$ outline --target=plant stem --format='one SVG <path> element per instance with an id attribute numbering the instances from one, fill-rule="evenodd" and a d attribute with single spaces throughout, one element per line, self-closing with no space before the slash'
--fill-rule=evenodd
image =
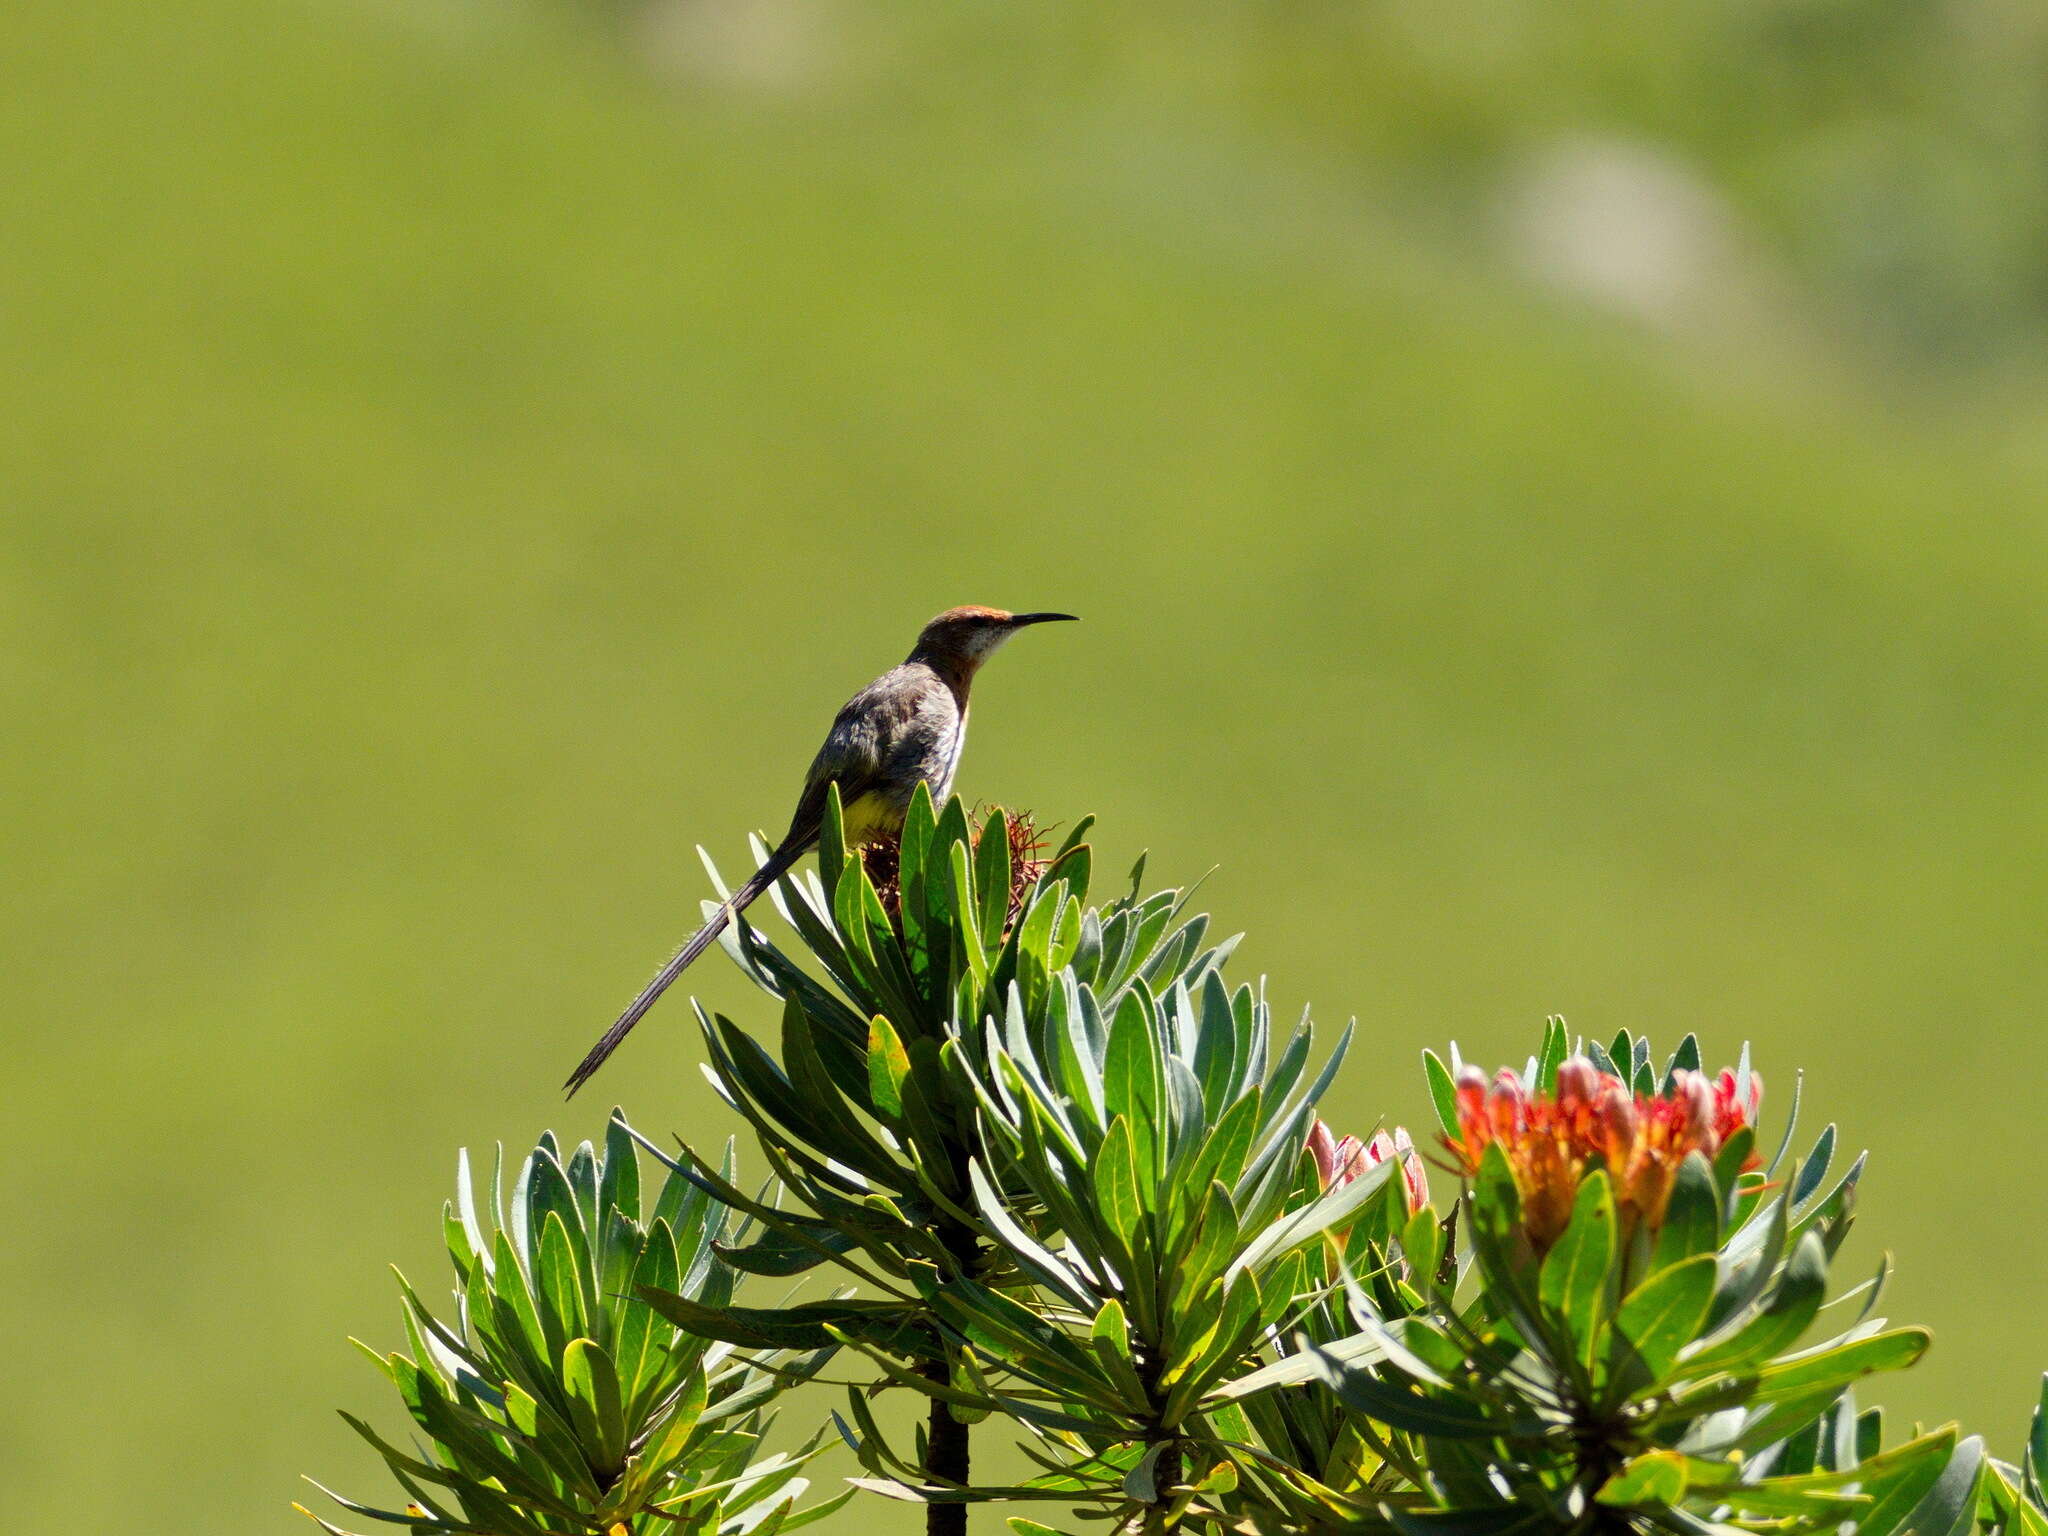
<path id="1" fill-rule="evenodd" d="M 1154 1466 L 1154 1481 L 1158 1496 L 1152 1508 L 1147 1512 L 1144 1529 L 1147 1536 L 1163 1536 L 1168 1531 L 1167 1516 L 1172 1500 L 1168 1490 L 1179 1485 L 1185 1477 L 1185 1455 L 1181 1442 L 1175 1439 L 1163 1450 Z"/>
<path id="2" fill-rule="evenodd" d="M 934 1398 L 929 1407 L 923 1473 L 928 1484 L 968 1485 L 971 1477 L 970 1426 L 955 1417 L 946 1403 Z M 979 1254 L 979 1241 L 971 1230 L 947 1221 L 940 1231 L 941 1240 L 954 1259 L 958 1274 L 970 1274 Z M 927 1504 L 926 1536 L 967 1536 L 967 1505 L 966 1504 Z M 951 1381 L 950 1362 L 943 1354 L 924 1363 L 923 1372 L 927 1380 L 942 1385 Z M 957 1188 L 966 1189 L 966 1151 L 956 1145 L 953 1149 Z"/>
<path id="3" fill-rule="evenodd" d="M 930 1405 L 923 1471 L 928 1483 L 967 1484 L 971 1470 L 969 1427 L 954 1417 L 947 1403 L 934 1399 Z M 967 1525 L 967 1505 L 954 1503 L 927 1504 L 926 1536 L 965 1536 Z M 923 1372 L 927 1380 L 942 1384 L 951 1378 L 947 1362 L 943 1359 L 926 1362 Z"/>
<path id="4" fill-rule="evenodd" d="M 1185 1453 L 1182 1441 L 1169 1432 L 1153 1466 L 1154 1501 L 1124 1528 L 1138 1536 L 1166 1536 L 1169 1530 L 1168 1518 L 1173 1500 L 1169 1490 L 1179 1485 L 1185 1476 Z M 1151 1403 L 1153 1439 L 1161 1438 L 1160 1412 L 1163 1408 L 1165 1395 L 1160 1386 L 1166 1363 L 1163 1351 L 1148 1341 L 1139 1351 L 1136 1372 Z"/>

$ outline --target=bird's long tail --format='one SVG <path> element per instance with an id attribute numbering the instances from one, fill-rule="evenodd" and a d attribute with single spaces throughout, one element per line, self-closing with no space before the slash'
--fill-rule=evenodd
<path id="1" fill-rule="evenodd" d="M 597 1071 L 679 975 L 717 939 L 737 916 L 762 894 L 802 855 L 804 845 L 791 841 L 778 848 L 752 877 L 720 907 L 646 986 L 586 1056 L 565 1083 L 566 1096 L 573 1096 Z"/>

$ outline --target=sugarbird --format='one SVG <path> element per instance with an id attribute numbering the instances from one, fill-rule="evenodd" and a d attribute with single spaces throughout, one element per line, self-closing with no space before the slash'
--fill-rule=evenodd
<path id="1" fill-rule="evenodd" d="M 1049 612 L 1014 613 L 988 607 L 962 606 L 942 612 L 925 625 L 908 657 L 855 694 L 840 710 L 807 773 L 787 833 L 756 872 L 722 904 L 630 1004 L 572 1073 L 564 1087 L 571 1096 L 596 1072 L 678 976 L 753 902 L 819 840 L 828 786 L 838 784 L 846 843 L 855 847 L 899 835 L 916 787 L 924 783 L 939 803 L 950 793 L 966 736 L 971 685 L 979 668 L 1001 644 L 1025 626 L 1076 619 L 1075 615 Z"/>

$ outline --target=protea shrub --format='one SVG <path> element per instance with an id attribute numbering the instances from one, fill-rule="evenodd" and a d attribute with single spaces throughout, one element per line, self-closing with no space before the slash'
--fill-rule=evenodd
<path id="1" fill-rule="evenodd" d="M 2048 1412 L 2038 1411 L 2021 1461 L 2002 1462 L 1952 1425 L 1893 1436 L 1868 1380 L 1918 1361 L 1930 1336 L 1877 1314 L 1887 1271 L 1843 1284 L 1835 1266 L 1862 1192 L 1864 1158 L 1844 1160 L 1833 1125 L 1798 1150 L 1798 1078 L 1774 1126 L 1750 1055 L 1710 1077 L 1692 1036 L 1661 1060 L 1638 1035 L 1584 1041 L 1553 1019 L 1526 1065 L 1496 1072 L 1422 1052 L 1437 1131 L 1327 1126 L 1318 1109 L 1341 1080 L 1347 1104 L 1389 1094 L 1413 1045 L 1347 1031 L 1326 1051 L 1308 1017 L 1285 1027 L 1181 889 L 1147 889 L 1142 858 L 1122 890 L 1098 896 L 1086 818 L 1050 851 L 1028 817 L 918 795 L 899 842 L 849 850 L 832 801 L 815 873 L 790 873 L 773 894 L 785 934 L 736 923 L 725 949 L 771 1004 L 744 1022 L 698 1010 L 709 1076 L 756 1144 L 770 1183 L 744 1186 L 725 1155 L 612 1124 L 601 1148 L 540 1143 L 506 1200 L 462 1190 L 446 1218 L 455 1294 L 439 1309 L 405 1288 L 404 1349 L 375 1357 L 414 1423 L 412 1448 L 354 1417 L 402 1489 L 395 1508 L 344 1500 L 354 1517 L 441 1536 L 764 1536 L 822 1518 L 830 1529 L 898 1530 L 912 1510 L 939 1536 L 1001 1518 L 1021 1536 L 1227 1531 L 1242 1536 L 1518 1536 L 1610 1532 L 1792 1536 L 2047 1536 Z M 639 1199 L 642 1154 L 666 1168 L 651 1208 Z M 996 1437 L 1014 1447 L 997 1479 L 973 1446 Z M 884 1399 L 916 1403 L 913 1428 Z M 656 1083 L 639 1116 L 662 1115 Z"/>

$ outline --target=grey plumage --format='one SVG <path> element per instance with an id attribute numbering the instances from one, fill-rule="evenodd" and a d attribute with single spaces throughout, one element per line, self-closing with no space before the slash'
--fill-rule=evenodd
<path id="1" fill-rule="evenodd" d="M 913 657 L 871 682 L 842 708 L 808 771 L 792 831 L 809 818 L 821 817 L 826 784 L 838 781 L 843 805 L 850 809 L 871 796 L 877 801 L 877 816 L 886 823 L 892 810 L 898 825 L 918 782 L 928 783 L 934 798 L 942 801 L 950 791 L 958 767 L 968 712 L 965 686 L 958 693 L 929 661 Z M 814 839 L 818 829 L 813 820 L 809 831 Z"/>

